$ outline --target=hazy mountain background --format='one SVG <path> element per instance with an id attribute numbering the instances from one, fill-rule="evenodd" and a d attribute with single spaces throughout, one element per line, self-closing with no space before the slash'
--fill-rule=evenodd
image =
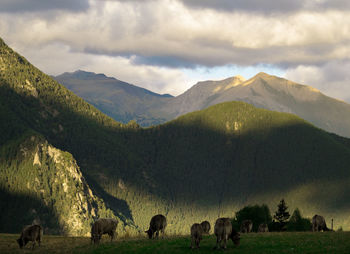
<path id="1" fill-rule="evenodd" d="M 158 111 L 159 107 L 172 96 L 167 94 L 161 95 L 150 91 L 121 81 L 111 77 L 107 77 L 103 74 L 97 74 L 90 72 L 86 72 L 81 70 L 71 73 L 64 73 L 53 78 L 64 85 L 70 90 L 82 98 L 96 107 L 104 113 L 117 120 L 124 123 L 134 120 L 143 126 L 147 126 L 161 123 L 167 120 Z"/>
<path id="2" fill-rule="evenodd" d="M 281 113 L 258 108 L 243 102 L 221 103 L 203 110 L 187 114 L 167 123 L 144 129 L 133 123 L 127 125 L 116 122 L 36 68 L 0 40 L 0 208 L 7 213 L 1 217 L 0 232 L 19 232 L 24 225 L 39 220 L 48 232 L 76 235 L 88 234 L 90 223 L 97 217 L 116 217 L 120 222 L 119 233 L 135 234 L 148 228 L 150 217 L 158 213 L 164 213 L 168 219 L 167 232 L 188 234 L 191 224 L 207 219 L 213 224 L 218 216 L 233 217 L 234 213 L 245 205 L 266 203 L 273 212 L 281 198 L 285 198 L 291 212 L 297 206 L 305 216 L 311 217 L 316 213 L 324 215 L 326 219 L 335 218 L 335 227 L 350 228 L 349 210 L 350 204 L 347 194 L 350 189 L 350 140 L 325 132 L 293 114 Z"/>
<path id="3" fill-rule="evenodd" d="M 116 86 L 106 86 L 111 80 L 116 83 L 115 79 L 106 77 L 100 74 L 81 72 L 67 73 L 54 78 L 61 83 L 108 115 L 119 121 L 126 123 L 131 120 L 135 120 L 142 126 L 149 126 L 165 122 L 187 113 L 207 108 L 209 106 L 228 101 L 244 101 L 257 107 L 282 112 L 293 113 L 327 131 L 350 138 L 350 105 L 342 101 L 327 96 L 312 87 L 295 83 L 291 81 L 264 73 L 260 73 L 248 80 L 240 76 L 228 78 L 220 81 L 207 81 L 199 82 L 181 95 L 174 97 L 165 97 L 140 88 L 124 83 L 124 90 L 127 86 L 130 91 L 127 95 L 121 92 L 116 92 Z M 89 75 L 90 81 L 86 80 L 85 75 Z"/>

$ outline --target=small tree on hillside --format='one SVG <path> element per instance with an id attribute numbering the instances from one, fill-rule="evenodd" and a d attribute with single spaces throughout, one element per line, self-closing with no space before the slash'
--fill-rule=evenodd
<path id="1" fill-rule="evenodd" d="M 280 226 L 280 230 L 284 230 L 285 228 L 286 223 L 290 216 L 289 212 L 287 210 L 288 208 L 283 198 L 278 205 L 278 209 L 275 213 L 274 218 L 279 224 Z"/>

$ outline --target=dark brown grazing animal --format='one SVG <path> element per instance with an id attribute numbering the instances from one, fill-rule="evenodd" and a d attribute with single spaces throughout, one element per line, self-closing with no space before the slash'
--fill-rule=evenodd
<path id="1" fill-rule="evenodd" d="M 33 242 L 32 249 L 33 251 L 35 244 L 36 240 L 37 241 L 40 247 L 41 243 L 41 239 L 43 234 L 43 230 L 41 226 L 39 225 L 27 225 L 29 226 L 25 226 L 22 231 L 19 239 L 17 239 L 17 243 L 18 243 L 20 248 L 22 249 L 29 241 L 32 241 Z"/>
<path id="2" fill-rule="evenodd" d="M 253 222 L 250 220 L 246 220 L 242 221 L 242 222 L 240 230 L 243 233 L 250 233 L 252 230 L 253 226 Z"/>
<path id="3" fill-rule="evenodd" d="M 203 227 L 203 231 L 205 234 L 209 234 L 211 227 L 209 222 L 208 221 L 204 221 L 201 223 L 202 229 Z"/>
<path id="4" fill-rule="evenodd" d="M 217 238 L 216 246 L 213 248 L 219 249 L 222 241 L 224 242 L 223 247 L 225 250 L 227 247 L 227 240 L 230 238 L 237 247 L 240 243 L 240 234 L 233 229 L 232 226 L 231 222 L 229 218 L 218 218 L 216 221 L 214 228 L 214 232 Z"/>
<path id="5" fill-rule="evenodd" d="M 193 244 L 195 244 L 196 248 L 199 248 L 200 241 L 202 240 L 202 236 L 204 232 L 201 224 L 196 223 L 191 226 L 191 246 L 192 250 L 194 248 Z"/>
<path id="6" fill-rule="evenodd" d="M 258 232 L 269 232 L 268 225 L 265 223 L 261 223 L 263 224 L 260 224 L 258 228 Z"/>
<path id="7" fill-rule="evenodd" d="M 118 223 L 119 222 L 115 219 L 111 218 L 100 218 L 94 222 L 91 228 L 91 243 L 94 242 L 94 244 L 98 244 L 100 241 L 103 234 L 107 234 L 110 236 L 111 240 L 112 241 L 115 237 L 116 231 L 115 233 Z"/>
<path id="8" fill-rule="evenodd" d="M 325 231 L 329 231 L 331 230 L 327 228 L 325 220 L 323 216 L 319 215 L 317 215 L 317 214 L 313 216 L 312 221 L 312 228 L 313 232 L 321 231 L 321 230 Z"/>
<path id="9" fill-rule="evenodd" d="M 153 216 L 150 222 L 150 226 L 148 230 L 144 232 L 148 234 L 149 239 L 151 239 L 154 237 L 154 233 L 156 233 L 156 238 L 160 237 L 159 236 L 159 231 L 161 231 L 164 237 L 164 231 L 167 225 L 166 217 L 163 215 L 160 214 Z"/>

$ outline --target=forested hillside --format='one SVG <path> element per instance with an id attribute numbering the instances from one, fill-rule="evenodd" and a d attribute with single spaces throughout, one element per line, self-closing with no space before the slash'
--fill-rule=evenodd
<path id="1" fill-rule="evenodd" d="M 191 224 L 206 219 L 213 223 L 218 216 L 231 216 L 246 204 L 267 203 L 272 211 L 281 198 L 285 198 L 291 210 L 298 207 L 303 215 L 311 217 L 315 213 L 323 214 L 328 219 L 332 218 L 344 228 L 350 228 L 348 213 L 350 203 L 345 194 L 350 190 L 350 157 L 349 140 L 325 132 L 294 115 L 264 110 L 242 102 L 232 102 L 215 105 L 204 110 L 188 114 L 165 124 L 143 129 L 133 122 L 123 125 L 106 116 L 40 71 L 0 41 L 0 133 L 1 158 L 0 162 L 1 206 L 10 214 L 14 214 L 5 226 L 1 223 L 0 232 L 19 231 L 19 224 L 29 224 L 34 219 L 44 220 L 49 231 L 76 234 L 87 234 L 89 222 L 99 216 L 117 216 L 121 223 L 120 232 L 134 233 L 147 229 L 151 216 L 157 213 L 164 213 L 168 219 L 168 233 L 187 233 Z M 67 212 L 63 206 L 66 200 L 75 200 L 77 190 L 83 190 L 79 199 L 84 200 L 81 211 L 77 208 L 76 218 L 87 218 L 80 231 L 65 231 L 61 218 L 68 221 Z M 15 219 L 24 211 L 30 211 L 35 206 L 35 216 L 24 217 L 20 222 Z M 23 202 L 28 196 L 33 197 L 30 204 Z M 81 172 L 82 176 L 69 176 L 72 172 Z M 63 183 L 70 187 L 65 189 Z M 66 169 L 74 167 L 72 171 Z M 54 221 L 46 222 L 50 218 Z"/>

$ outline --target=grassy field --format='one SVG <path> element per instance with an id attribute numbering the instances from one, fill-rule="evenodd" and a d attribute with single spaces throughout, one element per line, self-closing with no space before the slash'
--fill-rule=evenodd
<path id="1" fill-rule="evenodd" d="M 29 244 L 24 250 L 20 250 L 16 242 L 18 235 L 8 234 L 0 234 L 0 253 L 140 253 L 144 254 L 149 253 L 206 253 L 221 252 L 213 250 L 216 239 L 214 236 L 205 236 L 201 243 L 200 250 L 190 250 L 190 237 L 167 237 L 157 240 L 150 240 L 145 238 L 123 239 L 119 239 L 111 244 L 105 236 L 99 246 L 91 246 L 89 238 L 81 237 L 44 236 L 42 246 L 36 248 L 32 252 Z M 350 253 L 350 232 L 339 232 L 313 233 L 306 233 L 254 233 L 242 235 L 240 246 L 235 247 L 231 241 L 228 243 L 228 247 L 226 253 L 289 253 Z"/>

